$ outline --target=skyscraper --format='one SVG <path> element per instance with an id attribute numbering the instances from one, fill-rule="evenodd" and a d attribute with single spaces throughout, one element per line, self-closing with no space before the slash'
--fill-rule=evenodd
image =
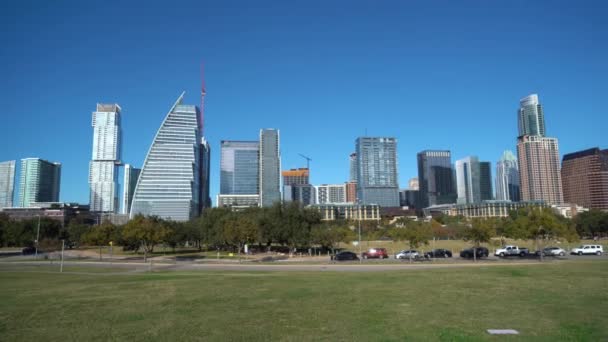
<path id="1" fill-rule="evenodd" d="M 559 204 L 563 203 L 558 142 L 556 138 L 552 138 L 537 136 L 523 136 L 518 139 L 517 147 L 519 163 L 521 194 L 522 201 L 544 201 L 550 204 Z"/>
<path id="2" fill-rule="evenodd" d="M 520 200 L 520 193 L 519 170 L 517 160 L 513 153 L 510 151 L 505 151 L 497 164 L 496 171 L 496 200 L 519 202 Z"/>
<path id="3" fill-rule="evenodd" d="M 342 203 L 346 203 L 346 184 L 324 184 L 315 186 L 316 199 L 314 203 L 319 204 Z"/>
<path id="4" fill-rule="evenodd" d="M 303 184 L 310 184 L 309 179 L 309 168 L 300 168 L 287 170 L 282 171 L 283 181 L 284 186 L 290 185 Z"/>
<path id="5" fill-rule="evenodd" d="M 399 207 L 399 191 L 397 171 L 397 142 L 395 138 L 385 137 L 360 137 L 356 139 L 357 171 L 357 196 L 362 204 L 376 204 L 383 207 Z"/>
<path id="6" fill-rule="evenodd" d="M 32 202 L 58 202 L 59 200 L 61 173 L 61 164 L 56 162 L 51 162 L 37 158 L 27 158 L 21 160 L 21 169 L 19 195 L 19 207 L 30 207 Z"/>
<path id="7" fill-rule="evenodd" d="M 259 142 L 255 141 L 235 141 L 221 140 L 220 181 L 220 195 L 259 195 Z"/>
<path id="8" fill-rule="evenodd" d="M 201 138 L 200 153 L 201 153 L 200 160 L 201 169 L 200 170 L 200 192 L 199 190 L 200 197 L 199 202 L 200 210 L 201 215 L 204 208 L 211 207 L 210 188 L 210 179 L 211 157 L 211 149 L 210 145 L 206 139 L 203 137 Z"/>
<path id="9" fill-rule="evenodd" d="M 518 111 L 518 120 L 519 136 L 529 135 L 540 136 L 545 136 L 545 126 L 543 110 L 538 98 L 538 94 L 532 94 L 520 100 L 520 107 Z"/>
<path id="10" fill-rule="evenodd" d="M 567 203 L 580 205 L 587 208 L 594 209 L 608 210 L 608 149 L 601 150 L 597 147 L 564 155 L 562 162 L 561 176 L 562 178 L 564 201 Z"/>
<path id="11" fill-rule="evenodd" d="M 0 208 L 13 206 L 14 185 L 15 171 L 15 166 L 16 160 L 0 162 Z"/>
<path id="12" fill-rule="evenodd" d="M 478 158 L 475 156 L 471 156 L 456 161 L 455 164 L 457 184 L 457 203 L 462 204 L 479 203 L 481 202 L 480 179 L 480 164 Z"/>
<path id="13" fill-rule="evenodd" d="M 129 164 L 125 164 L 124 169 L 123 192 L 123 203 L 122 214 L 129 214 L 133 198 L 133 196 L 138 179 L 142 169 L 135 168 Z"/>
<path id="14" fill-rule="evenodd" d="M 260 202 L 261 206 L 266 207 L 270 206 L 277 202 L 281 202 L 280 183 L 280 171 L 281 167 L 280 158 L 280 151 L 279 147 L 280 143 L 279 131 L 275 129 L 262 129 L 260 132 L 260 183 Z"/>
<path id="15" fill-rule="evenodd" d="M 493 200 L 492 182 L 491 169 L 491 162 L 479 161 L 480 175 L 480 197 L 481 201 L 489 200 Z"/>
<path id="16" fill-rule="evenodd" d="M 138 214 L 153 215 L 177 221 L 186 221 L 199 215 L 200 185 L 200 145 L 201 139 L 200 132 L 201 122 L 200 112 L 197 106 L 181 104 L 185 93 L 182 93 L 169 111 L 156 134 L 145 160 L 134 194 L 130 214 L 131 218 Z"/>
<path id="17" fill-rule="evenodd" d="M 120 127 L 121 117 L 121 109 L 119 105 L 115 104 L 97 104 L 96 111 L 92 113 L 93 139 L 92 159 L 90 163 L 89 172 L 90 204 L 90 210 L 96 212 L 107 212 L 114 213 L 118 211 L 118 165 L 120 165 L 121 139 L 121 131 Z"/>
<path id="18" fill-rule="evenodd" d="M 357 156 L 356 152 L 354 152 L 349 155 L 350 165 L 349 182 L 357 182 Z"/>
<path id="19" fill-rule="evenodd" d="M 457 196 L 454 181 L 453 171 L 451 163 L 451 152 L 446 150 L 425 150 L 417 154 L 418 168 L 419 194 L 419 203 L 422 208 L 434 205 L 456 203 Z"/>

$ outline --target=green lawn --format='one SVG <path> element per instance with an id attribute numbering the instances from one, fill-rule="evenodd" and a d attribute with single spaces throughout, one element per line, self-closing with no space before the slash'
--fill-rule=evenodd
<path id="1" fill-rule="evenodd" d="M 428 269 L 387 272 L 212 272 L 98 273 L 85 274 L 86 268 L 79 266 L 76 273 L 63 273 L 19 271 L 13 267 L 0 266 L 0 341 L 99 341 L 116 340 L 139 341 L 163 340 L 172 341 L 200 340 L 211 341 L 299 341 L 316 340 L 339 341 L 405 341 L 473 341 L 477 340 L 500 341 L 529 340 L 608 341 L 608 260 L 594 259 L 525 266 L 499 266 L 472 268 Z M 484 331 L 491 328 L 519 329 L 520 336 L 490 336 Z"/>

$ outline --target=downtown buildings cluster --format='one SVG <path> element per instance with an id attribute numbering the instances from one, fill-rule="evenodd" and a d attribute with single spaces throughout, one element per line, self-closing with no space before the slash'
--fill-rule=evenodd
<path id="1" fill-rule="evenodd" d="M 344 156 L 349 168 L 349 178 L 340 184 L 310 184 L 310 157 L 300 155 L 307 160 L 307 167 L 285 170 L 281 168 L 280 133 L 278 129 L 261 129 L 257 141 L 222 140 L 220 144 L 220 191 L 216 198 L 216 206 L 238 209 L 251 206 L 271 206 L 278 202 L 296 202 L 317 208 L 325 219 L 379 219 L 381 208 L 406 207 L 424 215 L 440 212 L 452 215 L 477 216 L 504 216 L 511 210 L 522 206 L 535 205 L 608 210 L 608 151 L 595 148 L 564 155 L 560 165 L 558 139 L 546 135 L 544 111 L 537 95 L 533 94 L 522 99 L 517 113 L 518 127 L 516 153 L 505 151 L 495 167 L 496 178 L 492 178 L 492 164 L 473 155 L 453 161 L 450 150 L 424 150 L 417 154 L 418 176 L 410 180 L 408 189 L 399 190 L 397 140 L 393 137 L 358 137 L 354 143 L 354 152 Z M 176 221 L 186 221 L 202 215 L 204 208 L 211 206 L 210 189 L 211 149 L 203 134 L 203 114 L 205 91 L 203 87 L 201 106 L 183 104 L 183 92 L 164 118 L 151 144 L 141 169 L 121 160 L 122 141 L 121 108 L 118 104 L 98 104 L 92 115 L 93 145 L 89 169 L 89 212 L 124 221 L 139 214 L 157 216 Z M 61 164 L 37 158 L 22 159 L 18 188 L 19 201 L 13 204 L 15 184 L 16 161 L 0 162 L 0 208 L 11 215 L 30 208 L 66 207 L 59 199 Z M 122 169 L 122 195 L 118 180 Z"/>

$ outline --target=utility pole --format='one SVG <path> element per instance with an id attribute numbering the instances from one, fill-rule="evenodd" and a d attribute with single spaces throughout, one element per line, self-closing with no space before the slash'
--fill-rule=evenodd
<path id="1" fill-rule="evenodd" d="M 62 238 L 62 243 L 61 258 L 60 269 L 60 273 L 64 272 L 63 271 L 64 255 L 65 240 L 63 239 Z"/>

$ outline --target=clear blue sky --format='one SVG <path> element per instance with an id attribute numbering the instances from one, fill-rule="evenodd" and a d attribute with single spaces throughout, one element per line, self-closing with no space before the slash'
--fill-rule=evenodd
<path id="1" fill-rule="evenodd" d="M 0 98 L 2 118 L 0 128 L 0 160 L 36 157 L 63 162 L 61 200 L 88 203 L 88 167 L 92 142 L 91 114 L 97 102 L 118 102 L 123 109 L 123 161 L 141 166 L 152 139 L 168 109 L 184 89 L 187 103 L 199 104 L 200 64 L 204 60 L 207 89 L 205 133 L 212 145 L 212 197 L 219 189 L 219 141 L 225 139 L 243 140 L 256 139 L 260 128 L 271 127 L 281 129 L 282 168 L 306 166 L 298 152 L 312 157 L 312 183 L 340 183 L 348 180 L 348 156 L 354 149 L 354 140 L 361 135 L 398 137 L 399 184 L 405 189 L 408 178 L 416 176 L 416 152 L 425 149 L 451 149 L 454 160 L 473 154 L 495 163 L 505 149 L 515 150 L 517 130 L 516 112 L 519 99 L 536 91 L 545 109 L 547 134 L 559 138 L 561 154 L 596 146 L 608 147 L 608 6 L 605 1 L 298 1 L 194 1 L 190 2 L 118 1 L 26 1 L 4 3 L 0 12 Z"/>

